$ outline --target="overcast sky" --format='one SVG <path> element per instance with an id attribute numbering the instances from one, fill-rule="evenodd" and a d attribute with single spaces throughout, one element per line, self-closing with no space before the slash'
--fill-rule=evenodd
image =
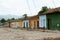
<path id="1" fill-rule="evenodd" d="M 22 16 L 23 14 L 27 14 L 31 16 L 34 15 L 36 15 L 41 8 L 43 6 L 47 6 L 51 8 L 60 7 L 60 0 L 0 0 L 0 15 L 5 15 L 9 14 Z"/>

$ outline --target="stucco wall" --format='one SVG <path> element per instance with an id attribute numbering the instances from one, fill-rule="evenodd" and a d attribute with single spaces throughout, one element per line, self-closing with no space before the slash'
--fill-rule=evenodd
<path id="1" fill-rule="evenodd" d="M 33 17 L 29 19 L 29 27 L 32 29 L 36 29 L 40 26 L 37 27 L 37 21 L 39 21 L 39 18 L 37 17 Z M 39 23 L 38 22 L 38 24 L 39 24 Z"/>
<path id="2" fill-rule="evenodd" d="M 37 20 L 30 20 L 30 25 L 31 29 L 37 29 Z"/>
<path id="3" fill-rule="evenodd" d="M 46 22 L 46 15 L 42 15 L 40 16 L 39 17 L 39 27 L 43 28 L 44 26 L 46 28 L 47 27 Z"/>
<path id="4" fill-rule="evenodd" d="M 24 23 L 25 23 L 25 27 L 29 27 L 29 20 L 25 20 L 23 21 L 23 27 L 24 27 Z M 28 24 L 27 24 L 28 23 Z M 28 26 L 27 26 L 28 25 Z"/>
<path id="5" fill-rule="evenodd" d="M 23 21 L 21 20 L 17 23 L 19 23 L 19 28 L 23 28 Z"/>
<path id="6" fill-rule="evenodd" d="M 14 28 L 18 28 L 19 24 L 18 26 L 18 22 L 11 22 L 10 25 L 10 27 Z"/>
<path id="7" fill-rule="evenodd" d="M 48 14 L 47 17 L 47 21 L 49 18 L 49 26 L 48 24 L 48 20 L 47 22 L 47 26 L 51 29 L 56 30 L 60 30 L 60 13 L 51 13 L 53 14 Z"/>

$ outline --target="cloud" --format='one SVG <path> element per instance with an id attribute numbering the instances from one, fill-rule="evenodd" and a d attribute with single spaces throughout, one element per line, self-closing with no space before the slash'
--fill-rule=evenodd
<path id="1" fill-rule="evenodd" d="M 31 16 L 32 15 L 36 15 L 40 10 L 42 6 L 47 6 L 52 8 L 57 7 L 59 7 L 60 6 L 59 3 L 60 5 L 60 0 L 56 1 L 58 0 L 28 0 L 28 2 L 27 4 L 27 0 L 0 0 L 0 15 L 12 14 L 13 15 L 19 15 L 20 16 L 26 13 L 27 14 Z M 57 3 L 58 3 L 58 4 L 57 5 Z M 29 10 L 29 8 L 30 8 L 30 9 Z"/>

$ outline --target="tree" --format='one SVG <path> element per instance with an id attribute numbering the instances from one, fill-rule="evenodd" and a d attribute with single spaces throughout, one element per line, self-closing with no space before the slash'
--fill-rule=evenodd
<path id="1" fill-rule="evenodd" d="M 39 11 L 38 15 L 39 15 L 50 9 L 51 8 L 49 8 L 46 6 L 42 7 L 43 8 Z M 43 32 L 45 32 L 45 28 L 44 26 Z"/>
<path id="2" fill-rule="evenodd" d="M 0 21 L 1 23 L 5 23 L 6 21 L 3 17 Z"/>
<path id="3" fill-rule="evenodd" d="M 9 24 L 9 28 L 10 26 L 10 20 L 12 19 L 8 19 L 7 21 Z"/>
<path id="4" fill-rule="evenodd" d="M 24 14 L 23 16 L 25 21 L 26 20 L 27 20 L 28 17 L 27 14 Z"/>
<path id="5" fill-rule="evenodd" d="M 13 20 L 15 20 L 15 18 L 10 19 Z"/>
<path id="6" fill-rule="evenodd" d="M 8 22 L 12 19 L 7 19 L 7 23 Z"/>
<path id="7" fill-rule="evenodd" d="M 9 22 L 9 26 L 10 28 L 10 23 L 11 19 L 7 19 L 8 24 Z"/>
<path id="8" fill-rule="evenodd" d="M 23 17 L 24 17 L 24 20 L 27 20 L 28 18 L 27 14 L 24 14 Z M 27 26 L 27 30 L 28 30 L 28 26 Z M 28 25 L 28 24 L 27 24 Z M 25 27 L 24 28 L 25 28 Z"/>
<path id="9" fill-rule="evenodd" d="M 40 14 L 50 9 L 51 8 L 49 8 L 46 6 L 42 7 L 42 8 L 39 12 L 38 14 Z"/>

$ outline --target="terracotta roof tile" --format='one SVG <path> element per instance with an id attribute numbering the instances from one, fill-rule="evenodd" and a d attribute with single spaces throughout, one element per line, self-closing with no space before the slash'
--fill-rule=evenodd
<path id="1" fill-rule="evenodd" d="M 35 15 L 28 18 L 28 19 L 36 17 L 38 18 L 40 16 L 37 15 Z"/>
<path id="2" fill-rule="evenodd" d="M 51 9 L 44 12 L 43 14 L 47 14 L 56 12 L 60 12 L 60 7 L 52 9 Z"/>

